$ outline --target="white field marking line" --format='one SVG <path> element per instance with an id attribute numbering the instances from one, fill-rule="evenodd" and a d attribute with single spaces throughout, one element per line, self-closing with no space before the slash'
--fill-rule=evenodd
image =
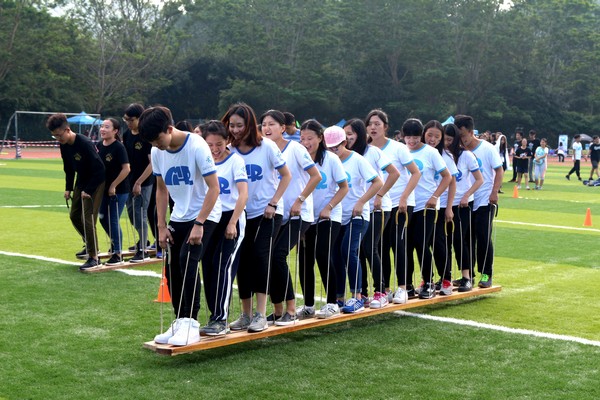
<path id="1" fill-rule="evenodd" d="M 600 229 L 586 228 L 574 227 L 562 226 L 543 224 L 529 223 L 516 221 L 496 220 L 494 221 L 496 222 L 516 225 L 520 225 L 540 227 L 559 229 L 572 230 L 581 231 L 596 232 L 600 233 Z"/>
<path id="2" fill-rule="evenodd" d="M 12 205 L 6 205 L 0 206 L 0 208 L 49 208 L 66 208 L 65 204 L 61 205 L 18 205 L 20 206 Z"/>
<path id="3" fill-rule="evenodd" d="M 525 335 L 549 339 L 565 341 L 600 347 L 600 341 L 596 341 L 572 336 L 548 333 L 525 329 L 511 328 L 503 326 L 477 322 L 476 321 L 434 316 L 431 315 L 419 314 L 403 311 L 396 311 L 395 314 L 402 316 L 412 317 L 440 322 L 452 323 L 458 325 L 467 326 L 498 331 L 508 333 Z"/>

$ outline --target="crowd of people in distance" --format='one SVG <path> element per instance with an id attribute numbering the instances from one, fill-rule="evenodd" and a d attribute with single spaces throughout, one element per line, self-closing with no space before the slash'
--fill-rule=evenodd
<path id="1" fill-rule="evenodd" d="M 387 113 L 379 109 L 371 110 L 364 119 L 353 118 L 341 126 L 324 127 L 315 119 L 306 120 L 297 128 L 293 114 L 270 109 L 258 116 L 247 103 L 232 104 L 220 120 L 211 120 L 195 128 L 185 123 L 175 124 L 170 110 L 162 106 L 145 108 L 138 103 L 128 106 L 122 119 L 128 128 L 122 130 L 118 119 L 106 118 L 100 127 L 100 139 L 96 145 L 82 135 L 71 131 L 63 113 L 50 116 L 46 125 L 60 145 L 66 177 L 65 199 L 72 199 L 70 218 L 86 245 L 79 255 L 87 258 L 80 270 L 99 267 L 96 216 L 110 239 L 112 255 L 107 264 L 123 263 L 123 242 L 119 218 L 125 207 L 138 236 L 133 262 L 147 259 L 148 232 L 154 233 L 157 249 L 167 254 L 165 271 L 175 319 L 167 330 L 155 336 L 154 342 L 179 346 L 199 342 L 202 336 L 218 336 L 233 331 L 261 332 L 271 325 L 285 326 L 307 318 L 319 318 L 406 303 L 410 297 L 427 298 L 472 290 L 478 274 L 478 287 L 491 288 L 494 272 L 493 220 L 498 208 L 498 195 L 510 154 L 504 135 L 497 137 L 497 146 L 475 136 L 473 117 L 457 114 L 453 123 L 443 125 L 435 120 L 407 119 L 391 140 Z M 288 256 L 296 248 L 303 304 L 298 306 Z M 239 318 L 229 321 L 233 279 L 237 279 L 241 310 Z M 200 271 L 204 282 L 204 297 L 210 318 L 203 327 L 198 321 L 201 294 Z M 315 262 L 326 294 L 325 305 L 316 305 Z M 536 188 L 543 186 L 542 152 L 534 151 Z M 520 157 L 519 180 L 526 171 L 528 158 Z M 453 258 L 458 266 L 458 276 L 452 280 Z M 270 300 L 272 312 L 266 311 Z"/>

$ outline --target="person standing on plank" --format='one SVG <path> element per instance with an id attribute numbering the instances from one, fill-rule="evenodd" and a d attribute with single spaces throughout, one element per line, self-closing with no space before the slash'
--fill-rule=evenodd
<path id="1" fill-rule="evenodd" d="M 50 116 L 46 123 L 46 127 L 50 130 L 53 137 L 59 142 L 66 183 L 64 195 L 66 200 L 72 198 L 72 206 L 70 210 L 70 218 L 73 225 L 85 242 L 85 249 L 75 255 L 79 257 L 87 255 L 87 260 L 79 269 L 84 270 L 99 266 L 97 236 L 95 225 L 104 190 L 105 168 L 94 144 L 85 136 L 71 131 L 65 114 L 59 113 Z"/>
<path id="2" fill-rule="evenodd" d="M 180 346 L 194 343 L 200 340 L 198 316 L 200 295 L 200 283 L 198 271 L 198 264 L 204 252 L 204 244 L 209 243 L 213 232 L 221 216 L 221 203 L 219 199 L 219 184 L 216 167 L 209 148 L 204 139 L 196 134 L 175 129 L 170 109 L 160 106 L 149 108 L 142 113 L 139 119 L 139 132 L 142 139 L 152 144 L 151 156 L 153 172 L 157 180 L 157 215 L 160 246 L 165 249 L 170 245 L 170 254 L 167 258 L 165 274 L 171 296 L 176 319 L 166 332 L 155 336 L 155 342 Z M 170 195 L 174 203 L 168 226 L 166 222 L 166 214 Z"/>

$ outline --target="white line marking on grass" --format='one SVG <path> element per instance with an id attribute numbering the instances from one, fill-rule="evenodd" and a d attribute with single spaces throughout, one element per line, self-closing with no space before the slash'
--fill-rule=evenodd
<path id="1" fill-rule="evenodd" d="M 0 208 L 64 208 L 67 206 L 65 205 L 2 205 L 4 206 L 0 206 Z"/>
<path id="2" fill-rule="evenodd" d="M 549 339 L 573 342 L 593 346 L 600 347 L 600 341 L 596 341 L 572 336 L 548 333 L 525 329 L 511 328 L 498 325 L 495 325 L 468 320 L 419 314 L 403 311 L 396 311 L 395 313 L 399 315 L 429 320 L 479 328 L 487 329 L 509 333 L 513 333 Z"/>
<path id="3" fill-rule="evenodd" d="M 72 265 L 79 265 L 82 263 L 80 263 L 69 261 L 59 259 L 33 255 L 24 254 L 11 252 L 1 251 L 0 249 L 0 254 L 10 256 L 22 257 L 26 258 L 52 262 L 61 264 Z"/>
<path id="4" fill-rule="evenodd" d="M 496 222 L 516 225 L 520 225 L 540 227 L 560 229 L 571 230 L 581 231 L 596 232 L 600 233 L 600 229 L 586 228 L 574 227 L 562 226 L 543 224 L 529 223 L 516 221 L 496 220 Z"/>
<path id="5" fill-rule="evenodd" d="M 134 276 L 142 276 L 153 277 L 162 278 L 162 275 L 153 271 L 129 270 L 131 269 L 116 269 L 115 271 L 121 272 L 127 275 Z"/>

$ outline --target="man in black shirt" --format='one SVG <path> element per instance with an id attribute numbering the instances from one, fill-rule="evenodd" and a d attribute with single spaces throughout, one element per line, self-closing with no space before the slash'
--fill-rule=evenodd
<path id="1" fill-rule="evenodd" d="M 61 155 L 66 176 L 66 183 L 64 195 L 65 199 L 72 199 L 72 206 L 70 212 L 70 218 L 73 225 L 84 241 L 86 247 L 85 251 L 77 253 L 79 257 L 87 255 L 87 260 L 79 269 L 83 270 L 99 266 L 97 236 L 95 226 L 104 190 L 105 168 L 94 144 L 85 136 L 71 131 L 65 114 L 59 113 L 50 116 L 46 124 L 47 128 L 51 131 L 53 137 L 59 142 Z"/>
<path id="2" fill-rule="evenodd" d="M 512 162 L 513 168 L 513 174 L 512 179 L 508 182 L 516 182 L 517 174 L 517 170 L 515 166 L 517 164 L 517 160 L 515 158 L 516 153 L 517 149 L 521 146 L 522 135 L 520 131 L 515 132 L 515 141 L 511 152 L 513 156 Z"/>
<path id="3" fill-rule="evenodd" d="M 540 140 L 536 138 L 536 134 L 537 134 L 535 130 L 530 130 L 529 133 L 528 147 L 531 151 L 531 155 L 535 154 L 536 149 L 540 146 Z M 535 182 L 533 178 L 533 157 L 530 157 L 528 162 L 528 166 L 529 182 Z"/>
<path id="4" fill-rule="evenodd" d="M 600 161 L 600 137 L 597 135 L 593 135 L 593 141 L 589 148 L 589 156 L 592 165 L 588 185 L 591 186 L 593 185 L 593 181 L 594 171 L 600 179 L 600 175 L 598 169 L 598 165 Z"/>
<path id="5" fill-rule="evenodd" d="M 127 201 L 127 209 L 130 220 L 138 234 L 138 242 L 136 246 L 136 253 L 130 262 L 142 262 L 148 255 L 146 249 L 148 237 L 148 209 L 150 202 L 154 181 L 150 159 L 151 145 L 141 139 L 138 130 L 138 120 L 144 109 L 142 105 L 135 103 L 127 106 L 123 119 L 127 125 L 128 129 L 123 133 L 123 142 L 127 151 L 131 169 L 129 176 L 129 180 L 131 193 Z"/>

